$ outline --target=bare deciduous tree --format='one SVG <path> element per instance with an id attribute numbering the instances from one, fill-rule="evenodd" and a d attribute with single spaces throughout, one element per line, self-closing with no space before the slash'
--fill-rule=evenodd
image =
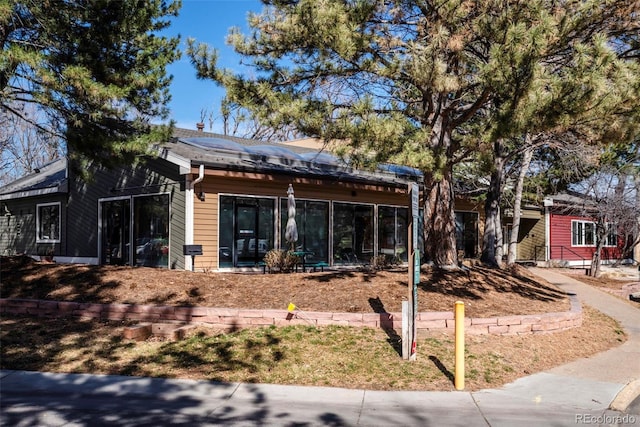
<path id="1" fill-rule="evenodd" d="M 576 187 L 586 195 L 582 206 L 572 207 L 586 217 L 592 218 L 595 225 L 595 248 L 591 262 L 591 275 L 597 278 L 601 265 L 603 248 L 607 245 L 614 245 L 618 246 L 637 232 L 638 219 L 637 202 L 637 187 L 627 174 L 608 168 L 604 168 Z"/>
<path id="2" fill-rule="evenodd" d="M 31 105 L 23 106 L 13 108 L 20 111 L 22 115 L 30 120 L 19 120 L 15 115 L 0 112 L 0 185 L 3 185 L 31 172 L 35 169 L 63 155 L 61 140 L 54 134 L 42 130 L 47 127 L 42 122 L 43 116 Z M 38 126 L 31 124 L 37 122 Z"/>

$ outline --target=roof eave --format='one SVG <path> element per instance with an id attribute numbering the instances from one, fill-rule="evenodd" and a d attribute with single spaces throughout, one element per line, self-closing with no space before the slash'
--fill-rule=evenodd
<path id="1" fill-rule="evenodd" d="M 29 197 L 34 197 L 53 194 L 64 194 L 68 193 L 68 181 L 65 179 L 64 181 L 55 186 L 49 187 L 30 190 L 25 190 L 8 193 L 4 194 L 0 194 L 0 200 L 8 200 L 24 198 Z"/>

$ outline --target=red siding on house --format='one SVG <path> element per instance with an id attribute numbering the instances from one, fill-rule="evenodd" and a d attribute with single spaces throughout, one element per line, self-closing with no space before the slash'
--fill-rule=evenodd
<path id="1" fill-rule="evenodd" d="M 581 221 L 593 221 L 592 218 L 555 213 L 551 212 L 549 218 L 550 226 L 549 243 L 551 260 L 582 261 L 583 259 L 590 260 L 595 252 L 595 246 L 572 246 L 572 221 L 576 220 Z M 602 259 L 605 260 L 619 258 L 621 253 L 620 242 L 618 240 L 618 247 L 604 247 L 602 251 Z"/>

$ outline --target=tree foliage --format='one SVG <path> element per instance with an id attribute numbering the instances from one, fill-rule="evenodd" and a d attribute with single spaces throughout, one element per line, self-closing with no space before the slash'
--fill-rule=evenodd
<path id="1" fill-rule="evenodd" d="M 572 116 L 570 108 L 590 109 L 607 90 L 608 75 L 588 72 L 600 65 L 597 61 L 616 61 L 606 37 L 614 33 L 625 47 L 633 44 L 622 37 L 628 33 L 629 13 L 637 17 L 637 2 L 574 0 L 559 2 L 551 0 L 482 1 L 406 0 L 302 0 L 296 1 L 266 0 L 264 12 L 249 16 L 251 31 L 247 36 L 233 29 L 228 40 L 255 71 L 250 77 L 217 66 L 217 52 L 191 40 L 188 53 L 200 77 L 212 79 L 226 88 L 228 98 L 272 127 L 291 126 L 306 135 L 329 141 L 346 141 L 337 150 L 362 166 L 389 160 L 419 168 L 424 172 L 425 239 L 427 256 L 441 267 L 456 265 L 453 167 L 478 152 L 491 153 L 497 141 L 540 127 L 545 129 L 564 125 L 562 118 Z M 615 64 L 609 67 L 610 73 L 629 72 Z M 604 37 L 600 28 L 608 29 Z"/>
<path id="2" fill-rule="evenodd" d="M 181 2 L 121 0 L 2 0 L 0 4 L 0 41 L 2 45 L 0 56 L 0 102 L 2 113 L 29 123 L 41 132 L 50 134 L 65 141 L 70 156 L 95 160 L 108 166 L 131 160 L 138 154 L 145 151 L 150 141 L 167 133 L 167 128 L 150 126 L 150 118 L 165 119 L 168 115 L 166 104 L 170 98 L 168 90 L 171 77 L 166 74 L 166 66 L 178 57 L 177 40 L 159 36 L 158 32 L 169 25 L 168 17 L 177 15 Z M 47 119 L 37 122 L 24 112 L 24 105 L 34 105 Z"/>
<path id="3" fill-rule="evenodd" d="M 496 245 L 496 234 L 502 233 L 500 210 L 505 179 L 505 164 L 529 150 L 546 148 L 539 141 L 552 136 L 554 149 L 564 151 L 563 144 L 577 139 L 582 147 L 607 144 L 612 140 L 628 140 L 638 133 L 637 115 L 640 104 L 640 70 L 637 61 L 630 59 L 633 48 L 627 36 L 637 34 L 640 27 L 634 18 L 638 13 L 638 6 L 614 2 L 577 1 L 564 3 L 560 13 L 552 9 L 549 13 L 538 14 L 542 19 L 532 20 L 526 28 L 509 23 L 504 32 L 515 47 L 495 57 L 497 62 L 494 66 L 496 83 L 489 116 L 490 131 L 487 135 L 494 147 L 490 164 L 491 182 L 487 196 L 485 229 L 482 260 L 491 265 L 499 265 L 501 245 Z M 554 6 L 553 2 L 542 2 L 550 6 Z M 519 218 L 513 218 L 515 227 Z M 516 195 L 516 199 L 521 200 L 521 195 Z M 499 24 L 497 31 L 502 32 Z"/>

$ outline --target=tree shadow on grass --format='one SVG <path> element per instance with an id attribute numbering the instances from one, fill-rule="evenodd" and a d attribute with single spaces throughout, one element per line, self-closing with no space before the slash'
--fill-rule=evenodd
<path id="1" fill-rule="evenodd" d="M 392 315 L 388 313 L 379 297 L 374 298 L 369 298 L 369 303 L 374 312 L 380 314 L 380 325 L 383 330 L 388 336 L 387 341 L 396 352 L 401 356 L 402 354 L 402 338 L 397 333 L 393 327 L 393 322 Z"/>
<path id="2" fill-rule="evenodd" d="M 218 336 L 199 332 L 180 341 L 160 340 L 159 346 L 151 352 L 144 352 L 130 359 L 122 360 L 122 354 L 135 348 L 137 344 L 113 332 L 118 331 L 121 323 L 73 318 L 49 318 L 25 316 L 8 316 L 3 319 L 3 325 L 0 335 L 0 368 L 11 370 L 42 371 L 57 371 L 62 368 L 90 372 L 105 372 L 109 374 L 136 376 L 172 376 L 172 372 L 189 372 L 213 381 L 225 381 L 219 373 L 240 371 L 245 372 L 243 382 L 256 382 L 252 375 L 281 362 L 287 357 L 281 345 L 281 339 L 267 329 L 259 335 L 234 337 L 233 333 Z M 229 329 L 237 331 L 239 327 L 235 325 Z"/>

